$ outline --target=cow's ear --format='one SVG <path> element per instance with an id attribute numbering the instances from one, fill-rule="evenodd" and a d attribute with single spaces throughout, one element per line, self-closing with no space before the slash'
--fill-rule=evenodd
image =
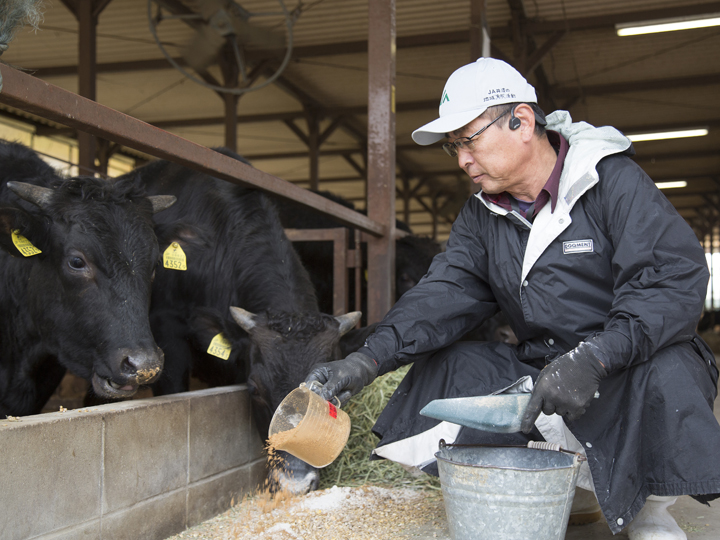
<path id="1" fill-rule="evenodd" d="M 206 247 L 211 244 L 210 240 L 211 236 L 204 228 L 191 223 L 177 221 L 165 224 L 160 223 L 155 226 L 155 230 L 159 245 L 162 249 L 174 242 L 178 243 L 183 247 L 191 246 L 198 247 Z"/>
<path id="2" fill-rule="evenodd" d="M 198 341 L 202 343 L 206 348 L 215 335 L 225 332 L 225 329 L 222 318 L 219 312 L 212 308 L 198 307 L 192 311 L 188 319 L 188 324 L 190 328 L 190 333 L 198 338 Z"/>
<path id="3" fill-rule="evenodd" d="M 45 234 L 42 222 L 23 210 L 12 207 L 0 207 L 0 247 L 11 255 L 18 257 L 25 257 L 42 252 Z"/>
<path id="4" fill-rule="evenodd" d="M 235 324 L 227 321 L 221 315 L 219 311 L 213 308 L 203 307 L 196 307 L 191 313 L 188 319 L 188 323 L 191 334 L 199 336 L 200 340 L 209 343 L 216 334 L 222 333 L 232 341 L 239 340 L 248 335 Z"/>

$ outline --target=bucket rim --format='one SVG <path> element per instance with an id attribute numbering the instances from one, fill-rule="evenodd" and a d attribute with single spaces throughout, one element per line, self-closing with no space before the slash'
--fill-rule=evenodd
<path id="1" fill-rule="evenodd" d="M 453 465 L 469 467 L 481 469 L 508 470 L 512 470 L 526 472 L 540 472 L 553 471 L 565 469 L 571 469 L 575 467 L 574 462 L 567 465 L 557 467 L 535 468 L 528 468 L 508 466 L 484 465 L 463 463 L 455 461 L 440 456 L 438 451 L 435 455 L 436 459 Z"/>
<path id="2" fill-rule="evenodd" d="M 449 444 L 441 439 L 438 451 L 434 455 L 437 460 L 453 465 L 469 467 L 481 469 L 490 469 L 511 470 L 527 472 L 540 472 L 557 470 L 578 468 L 584 459 L 583 455 L 568 450 L 562 449 L 534 448 L 523 445 L 498 445 L 466 444 Z M 562 453 L 572 456 L 572 461 L 567 465 L 563 465 L 555 467 L 531 468 L 515 466 L 504 466 L 462 463 L 439 455 L 442 450 L 450 447 L 461 448 L 475 448 L 520 449 L 538 451 Z"/>

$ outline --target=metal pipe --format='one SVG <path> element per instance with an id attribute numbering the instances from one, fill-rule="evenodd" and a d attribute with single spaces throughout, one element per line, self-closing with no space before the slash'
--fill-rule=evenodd
<path id="1" fill-rule="evenodd" d="M 353 210 L 210 149 L 164 131 L 139 120 L 18 71 L 5 65 L 0 65 L 3 82 L 0 102 L 5 104 L 112 141 L 124 146 L 177 163 L 230 182 L 266 191 L 315 209 L 323 214 L 334 218 L 343 224 L 355 227 L 376 237 L 387 235 L 388 227 Z"/>

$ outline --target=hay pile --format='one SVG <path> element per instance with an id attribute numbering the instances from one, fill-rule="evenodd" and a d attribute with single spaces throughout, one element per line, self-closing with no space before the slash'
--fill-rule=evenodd
<path id="1" fill-rule="evenodd" d="M 344 408 L 350 418 L 352 425 L 348 442 L 344 450 L 332 464 L 321 470 L 320 489 L 329 488 L 336 485 L 353 487 L 367 485 L 374 485 L 395 488 L 409 487 L 436 490 L 440 489 L 439 479 L 423 474 L 416 476 L 406 471 L 401 465 L 385 460 L 370 461 L 369 457 L 379 439 L 370 431 L 376 420 L 409 368 L 408 366 L 380 377 L 351 400 Z"/>

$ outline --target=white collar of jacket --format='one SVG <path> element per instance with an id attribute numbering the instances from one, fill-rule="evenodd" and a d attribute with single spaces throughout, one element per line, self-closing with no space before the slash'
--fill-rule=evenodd
<path id="1" fill-rule="evenodd" d="M 522 282 L 536 261 L 549 244 L 570 225 L 571 219 L 569 214 L 575 202 L 589 189 L 599 181 L 599 175 L 596 169 L 597 164 L 602 158 L 626 151 L 631 145 L 631 141 L 615 128 L 608 126 L 598 128 L 584 122 L 573 123 L 568 111 L 556 111 L 547 116 L 546 129 L 559 132 L 570 143 L 561 174 L 555 211 L 551 212 L 551 204 L 546 204 L 536 216 L 532 225 L 515 212 L 516 217 L 531 230 L 523 263 Z M 475 195 L 491 211 L 499 215 L 507 215 L 509 211 L 483 198 L 480 192 Z"/>

